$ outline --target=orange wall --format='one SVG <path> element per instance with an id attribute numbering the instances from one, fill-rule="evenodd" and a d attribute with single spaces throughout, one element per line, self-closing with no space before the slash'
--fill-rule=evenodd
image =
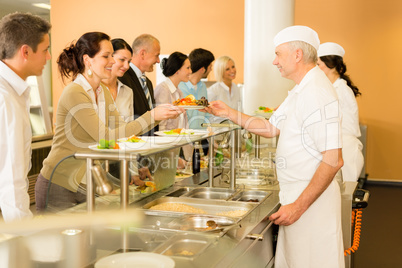
<path id="1" fill-rule="evenodd" d="M 295 23 L 308 25 L 317 31 L 322 42 L 332 41 L 340 43 L 346 50 L 345 60 L 352 79 L 361 90 L 363 95 L 358 98 L 361 122 L 368 125 L 367 170 L 371 179 L 402 180 L 402 149 L 402 122 L 400 118 L 402 107 L 399 102 L 402 98 L 402 90 L 398 88 L 400 84 L 402 53 L 398 52 L 402 45 L 402 1 L 394 0 L 373 1 L 355 0 L 295 0 Z M 187 54 L 195 47 L 201 47 L 211 50 L 216 57 L 226 54 L 231 56 L 235 59 L 238 70 L 236 82 L 243 83 L 244 17 L 244 0 L 138 0 L 134 1 L 118 0 L 112 1 L 100 0 L 94 1 L 71 0 L 67 1 L 51 1 L 52 49 L 53 77 L 53 98 L 55 110 L 63 86 L 58 76 L 55 62 L 61 50 L 72 41 L 88 31 L 104 31 L 112 37 L 122 37 L 130 44 L 137 35 L 147 32 L 155 35 L 161 42 L 161 54 L 169 54 L 177 50 Z M 155 81 L 155 73 L 149 76 Z"/>
<path id="2" fill-rule="evenodd" d="M 402 46 L 402 1 L 390 0 L 376 1 L 354 0 L 333 0 L 329 1 L 315 0 L 295 0 L 295 23 L 307 25 L 315 29 L 318 33 L 322 42 L 334 41 L 341 44 L 346 49 L 345 60 L 352 80 L 362 92 L 362 96 L 357 99 L 359 107 L 361 123 L 368 125 L 367 166 L 367 172 L 370 178 L 393 180 L 402 180 L 402 122 L 401 118 L 402 110 L 401 102 L 402 98 L 401 80 L 402 72 L 402 54 L 400 50 Z"/>
<path id="3" fill-rule="evenodd" d="M 179 51 L 188 54 L 195 48 L 204 48 L 209 50 L 217 57 L 224 55 L 230 55 L 235 61 L 238 69 L 238 73 L 235 82 L 242 83 L 243 79 L 244 21 L 244 0 L 226 0 L 222 1 L 210 0 L 137 0 L 133 1 L 121 0 L 94 0 L 90 1 L 74 0 L 67 1 L 51 1 L 52 45 L 52 51 L 53 77 L 53 100 L 55 109 L 63 87 L 57 69 L 56 59 L 64 47 L 74 40 L 78 39 L 83 33 L 91 31 L 102 31 L 114 38 L 123 38 L 131 45 L 135 37 L 143 33 L 149 33 L 158 38 L 161 44 L 161 54 L 170 54 L 175 51 Z M 156 72 L 148 75 L 155 85 Z M 213 71 L 208 79 L 214 80 Z"/>

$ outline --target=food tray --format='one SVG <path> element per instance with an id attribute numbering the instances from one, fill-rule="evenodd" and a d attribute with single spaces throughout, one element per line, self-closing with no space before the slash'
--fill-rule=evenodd
<path id="1" fill-rule="evenodd" d="M 184 215 L 184 216 L 177 218 L 168 224 L 169 229 L 172 229 L 180 231 L 184 231 L 186 232 L 191 231 L 203 233 L 219 233 L 223 234 L 236 224 L 236 221 L 232 218 L 228 217 L 224 217 L 205 215 Z M 209 225 L 208 222 L 213 222 L 214 226 Z"/>
<path id="2" fill-rule="evenodd" d="M 206 199 L 219 199 L 226 200 L 230 198 L 236 191 L 231 189 L 223 188 L 209 188 L 204 187 L 200 188 L 196 188 L 185 194 L 181 196 L 184 197 L 199 198 Z"/>
<path id="3" fill-rule="evenodd" d="M 234 218 L 236 219 L 236 222 L 243 218 L 255 208 L 258 204 L 254 203 L 244 202 L 229 201 L 215 200 L 201 199 L 197 199 L 182 197 L 163 197 L 152 201 L 148 203 L 142 207 L 145 211 L 146 214 L 155 215 L 155 214 L 162 215 L 189 214 L 203 215 L 224 216 Z M 151 210 L 150 208 L 156 205 L 163 204 L 167 204 L 170 203 L 183 204 L 198 209 L 205 211 L 205 214 L 195 213 L 182 212 L 159 210 Z M 235 212 L 241 210 L 247 211 L 243 215 L 239 216 L 229 216 Z"/>
<path id="4" fill-rule="evenodd" d="M 185 234 L 181 235 L 176 235 L 172 237 L 160 246 L 153 252 L 167 256 L 178 258 L 193 259 L 206 250 L 211 243 L 212 243 L 213 239 L 207 237 L 190 234 Z"/>
<path id="5" fill-rule="evenodd" d="M 272 192 L 261 191 L 251 190 L 246 190 L 242 191 L 233 196 L 232 200 L 234 201 L 251 202 L 256 202 L 260 203 L 266 199 L 266 198 L 272 194 Z"/>

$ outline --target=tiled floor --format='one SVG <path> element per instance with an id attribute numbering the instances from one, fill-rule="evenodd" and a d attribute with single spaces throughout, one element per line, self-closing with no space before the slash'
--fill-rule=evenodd
<path id="1" fill-rule="evenodd" d="M 367 181 L 364 188 L 370 191 L 369 206 L 363 210 L 361 240 L 359 250 L 355 253 L 354 260 L 354 268 L 393 268 L 402 267 L 402 183 L 385 184 L 383 183 L 376 183 Z"/>

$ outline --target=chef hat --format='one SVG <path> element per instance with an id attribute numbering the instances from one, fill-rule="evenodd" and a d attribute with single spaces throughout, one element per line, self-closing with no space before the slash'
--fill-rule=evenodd
<path id="1" fill-rule="evenodd" d="M 318 35 L 315 31 L 310 28 L 306 26 L 302 26 L 296 25 L 298 26 L 291 26 L 284 29 L 279 32 L 274 38 L 274 43 L 275 47 L 276 47 L 284 43 L 290 42 L 293 41 L 302 41 L 307 43 L 311 45 L 318 50 L 320 42 L 319 39 Z"/>
<path id="2" fill-rule="evenodd" d="M 326 56 L 331 55 L 336 55 L 342 57 L 344 56 L 345 52 L 345 51 L 341 45 L 331 42 L 327 42 L 320 45 L 317 54 L 318 52 L 318 57 Z"/>

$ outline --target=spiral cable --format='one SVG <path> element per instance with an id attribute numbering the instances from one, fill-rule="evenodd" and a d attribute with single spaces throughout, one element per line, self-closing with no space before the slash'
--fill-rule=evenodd
<path id="1" fill-rule="evenodd" d="M 351 254 L 356 252 L 358 250 L 360 242 L 361 230 L 362 213 L 362 209 L 360 208 L 358 209 L 353 209 L 352 212 L 352 228 L 354 224 L 354 229 L 353 242 L 352 246 L 344 251 L 344 255 L 347 256 L 347 254 L 351 255 Z"/>

